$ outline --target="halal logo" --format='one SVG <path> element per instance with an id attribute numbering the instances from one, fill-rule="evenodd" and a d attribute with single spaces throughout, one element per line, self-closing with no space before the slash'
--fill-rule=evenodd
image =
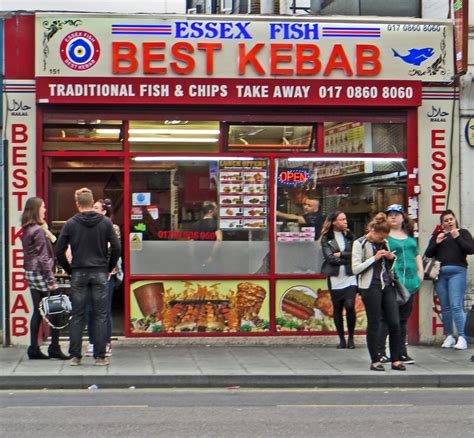
<path id="1" fill-rule="evenodd" d="M 60 56 L 64 63 L 70 68 L 74 70 L 88 70 L 96 64 L 100 55 L 100 46 L 94 35 L 84 31 L 74 31 L 67 35 L 62 41 L 60 47 Z"/>

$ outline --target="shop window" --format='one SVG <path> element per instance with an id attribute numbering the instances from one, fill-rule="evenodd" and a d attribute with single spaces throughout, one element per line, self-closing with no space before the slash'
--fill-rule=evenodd
<path id="1" fill-rule="evenodd" d="M 313 129 L 313 125 L 259 125 L 238 124 L 229 126 L 228 135 L 228 150 L 265 151 L 272 150 L 276 151 L 295 150 L 314 150 Z"/>
<path id="2" fill-rule="evenodd" d="M 356 236 L 362 236 L 369 220 L 373 215 L 394 203 L 405 204 L 407 175 L 404 159 L 345 160 L 341 159 L 313 161 L 295 158 L 279 160 L 277 168 L 276 259 L 276 272 L 281 274 L 310 273 L 320 273 L 322 258 L 320 245 L 315 243 L 319 238 L 323 221 L 327 214 L 340 210 L 347 214 L 350 228 Z"/>
<path id="3" fill-rule="evenodd" d="M 176 120 L 154 121 L 141 121 L 131 120 L 129 126 L 129 135 L 130 151 L 135 152 L 192 152 L 197 153 L 201 152 L 210 153 L 219 151 L 219 145 L 220 131 L 219 122 L 215 121 L 196 121 Z"/>
<path id="4" fill-rule="evenodd" d="M 122 228 L 124 215 L 123 166 L 123 161 L 115 157 L 104 157 L 100 158 L 94 157 L 47 157 L 46 162 L 49 183 L 47 189 L 48 207 L 47 211 L 50 230 L 58 236 L 66 221 L 78 212 L 74 200 L 74 192 L 81 187 L 87 187 L 91 189 L 95 199 L 107 198 L 111 200 L 113 208 L 113 221 Z"/>
<path id="5" fill-rule="evenodd" d="M 249 160 L 199 159 L 187 158 L 182 161 L 177 157 L 135 157 L 131 162 L 130 185 L 130 263 L 132 275 L 173 274 L 264 274 L 269 272 L 268 257 L 269 248 L 268 233 L 268 164 L 266 160 Z"/>
<path id="6" fill-rule="evenodd" d="M 43 126 L 43 149 L 49 151 L 54 150 L 77 151 L 95 151 L 99 150 L 112 151 L 122 150 L 123 146 L 123 128 L 122 121 L 116 120 L 91 120 L 72 118 L 55 118 L 46 116 Z"/>
<path id="7" fill-rule="evenodd" d="M 328 123 L 324 123 L 324 152 L 344 154 L 349 153 L 358 153 L 397 154 L 401 154 L 406 152 L 406 125 L 403 123 L 367 123 L 355 121 L 357 122 Z"/>

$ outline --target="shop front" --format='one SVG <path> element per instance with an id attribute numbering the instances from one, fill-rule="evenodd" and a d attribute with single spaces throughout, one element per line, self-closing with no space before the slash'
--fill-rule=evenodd
<path id="1" fill-rule="evenodd" d="M 446 168 L 436 170 L 442 141 L 448 142 L 453 113 L 437 106 L 456 102 L 452 88 L 432 89 L 422 83 L 446 83 L 452 80 L 452 28 L 450 22 L 426 23 L 419 20 L 396 22 L 266 18 L 117 16 L 45 14 L 35 16 L 34 109 L 23 122 L 25 131 L 12 130 L 18 142 L 25 140 L 36 156 L 37 179 L 25 178 L 31 191 L 45 197 L 51 229 L 57 234 L 66 220 L 75 213 L 73 190 L 83 186 L 91 187 L 96 198 L 110 198 L 114 207 L 114 221 L 122 228 L 124 280 L 114 295 L 115 332 L 129 336 L 208 336 L 335 335 L 330 296 L 321 270 L 322 256 L 318 240 L 325 216 L 337 210 L 345 212 L 354 234 L 361 236 L 370 217 L 392 203 L 401 203 L 420 226 L 416 237 L 426 238 L 446 200 L 424 207 L 433 183 L 428 181 L 425 193 L 420 178 L 432 179 L 429 172 L 448 173 Z M 10 291 L 10 317 L 28 313 L 27 289 Z M 419 308 L 410 331 L 411 340 L 419 340 L 420 318 L 430 318 Z M 11 191 L 10 221 L 20 214 L 22 200 Z M 365 312 L 360 300 L 356 305 L 358 333 L 365 329 Z M 30 164 L 21 148 L 12 159 L 12 167 Z M 13 342 L 22 342 L 25 333 L 12 323 Z M 426 108 L 439 121 L 426 121 Z M 12 264 L 11 273 L 20 276 L 19 264 Z M 444 133 L 426 123 L 441 123 Z M 25 134 L 36 126 L 36 139 Z M 445 154 L 446 162 L 453 162 L 451 152 Z M 425 157 L 433 153 L 432 166 Z M 21 295 L 24 305 L 14 303 Z M 423 221 L 426 236 L 420 236 Z"/>

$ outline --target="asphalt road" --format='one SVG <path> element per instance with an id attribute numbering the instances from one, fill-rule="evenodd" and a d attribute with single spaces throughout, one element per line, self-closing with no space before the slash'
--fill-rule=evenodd
<path id="1" fill-rule="evenodd" d="M 471 437 L 474 430 L 474 389 L 366 390 L 257 390 L 234 388 L 214 390 L 199 389 L 193 390 L 99 390 L 90 390 L 0 391 L 0 434 L 1 438 L 20 437 L 101 437 L 105 436 L 124 437 L 329 437 L 411 437 Z"/>

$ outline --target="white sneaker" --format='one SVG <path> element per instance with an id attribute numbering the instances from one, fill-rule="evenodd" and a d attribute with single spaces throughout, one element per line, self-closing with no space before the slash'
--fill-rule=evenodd
<path id="1" fill-rule="evenodd" d="M 454 345 L 454 349 L 459 350 L 466 350 L 467 348 L 467 343 L 466 339 L 462 336 L 459 336 L 458 340 L 455 346 Z"/>
<path id="2" fill-rule="evenodd" d="M 84 355 L 87 357 L 92 357 L 94 353 L 94 345 L 89 343 L 86 351 Z"/>
<path id="3" fill-rule="evenodd" d="M 441 346 L 441 348 L 452 348 L 455 346 L 456 342 L 455 338 L 451 335 L 448 335 Z"/>
<path id="4" fill-rule="evenodd" d="M 105 356 L 108 357 L 112 356 L 112 348 L 111 343 L 107 343 L 106 346 L 106 351 Z"/>

